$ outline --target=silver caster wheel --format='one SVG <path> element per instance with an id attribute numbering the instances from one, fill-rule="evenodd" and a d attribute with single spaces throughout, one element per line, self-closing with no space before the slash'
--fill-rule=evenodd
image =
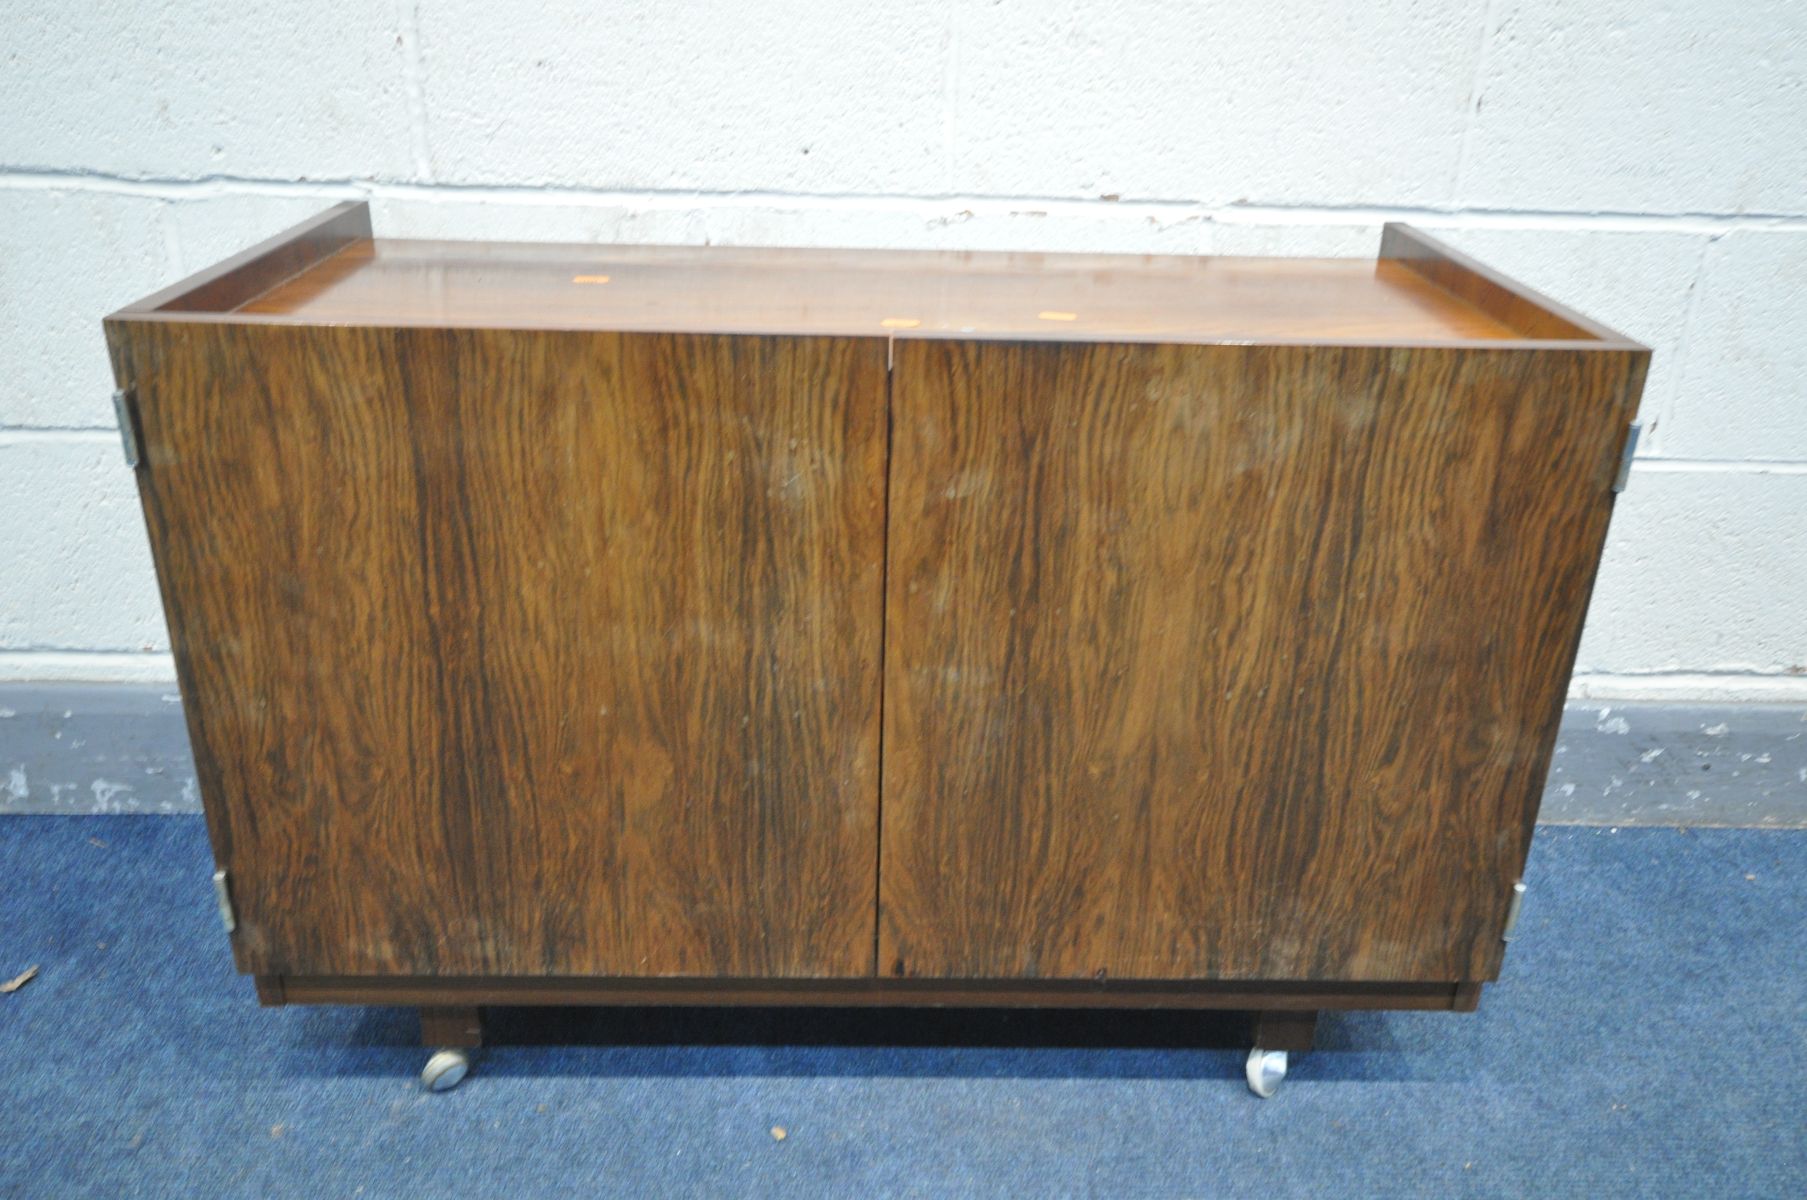
<path id="1" fill-rule="evenodd" d="M 1250 1051 L 1246 1064 L 1245 1073 L 1248 1086 L 1255 1095 L 1264 1099 L 1272 1097 L 1287 1073 L 1288 1065 L 1288 1053 L 1284 1051 L 1271 1051 L 1256 1047 Z"/>
<path id="2" fill-rule="evenodd" d="M 452 1089 L 462 1082 L 470 1070 L 471 1060 L 465 1051 L 457 1049 L 443 1049 L 434 1053 L 427 1062 L 421 1074 L 422 1085 L 429 1091 L 440 1092 Z"/>

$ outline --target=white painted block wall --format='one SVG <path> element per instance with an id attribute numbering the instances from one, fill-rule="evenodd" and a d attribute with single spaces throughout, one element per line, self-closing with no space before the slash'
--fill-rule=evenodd
<path id="1" fill-rule="evenodd" d="M 1351 6 L 1299 0 L 942 3 L 671 0 L 656 5 L 220 0 L 45 5 L 0 3 L 0 679 L 168 679 L 167 640 L 129 474 L 118 460 L 100 318 L 111 309 L 347 196 L 370 197 L 386 233 L 584 240 L 1372 255 L 1382 220 L 1407 219 L 1655 347 L 1642 456 L 1619 508 L 1581 653 L 1576 692 L 1622 698 L 1807 698 L 1807 5 L 1795 0 L 1374 0 Z"/>

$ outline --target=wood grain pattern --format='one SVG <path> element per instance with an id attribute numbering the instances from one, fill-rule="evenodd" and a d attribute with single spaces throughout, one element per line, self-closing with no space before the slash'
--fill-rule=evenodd
<path id="1" fill-rule="evenodd" d="M 828 977 L 872 968 L 886 383 L 884 341 L 213 325 L 123 320 L 111 328 L 137 393 L 147 463 L 140 480 L 217 858 L 232 874 L 240 969 L 265 973 Z"/>
<path id="2" fill-rule="evenodd" d="M 1520 872 L 1612 500 L 1610 487 L 1647 358 L 1643 351 L 1028 345 L 918 342 L 896 346 L 887 610 L 880 953 L 884 972 L 932 978 L 1475 980 L 1495 977 L 1509 889 Z"/>
<path id="3" fill-rule="evenodd" d="M 1488 310 L 1398 263 L 1355 260 L 696 247 L 493 244 L 381 239 L 353 245 L 238 308 L 240 320 L 429 324 L 452 326 L 660 330 L 946 338 L 1003 337 L 1056 341 L 1139 340 L 1183 341 L 1245 340 L 1496 341 L 1522 335 Z"/>

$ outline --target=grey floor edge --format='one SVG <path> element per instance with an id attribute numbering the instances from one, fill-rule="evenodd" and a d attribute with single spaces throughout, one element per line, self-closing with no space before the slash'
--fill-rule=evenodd
<path id="1" fill-rule="evenodd" d="M 1807 706 L 1763 704 L 1690 705 L 1573 701 L 1566 709 L 1539 820 L 1555 824 L 1807 828 Z M 179 696 L 172 684 L 0 684 L 0 813 L 198 812 L 200 802 Z"/>

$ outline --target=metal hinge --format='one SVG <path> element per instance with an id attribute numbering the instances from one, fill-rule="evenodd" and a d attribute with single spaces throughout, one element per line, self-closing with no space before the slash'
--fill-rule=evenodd
<path id="1" fill-rule="evenodd" d="M 126 462 L 129 467 L 136 468 L 141 462 L 141 444 L 134 412 L 135 395 L 133 389 L 117 389 L 113 394 L 113 404 Z"/>
<path id="2" fill-rule="evenodd" d="M 1624 492 L 1628 485 L 1634 457 L 1641 433 L 1641 424 L 1633 423 L 1630 427 L 1624 444 L 1617 474 L 1612 489 L 1614 493 Z"/>
<path id="3" fill-rule="evenodd" d="M 213 878 L 220 917 L 227 933 L 231 935 L 236 929 L 236 919 L 229 886 L 227 871 L 223 868 L 215 870 Z"/>
<path id="4" fill-rule="evenodd" d="M 1502 934 L 1502 941 L 1512 941 L 1520 914 L 1526 885 L 1520 880 L 1514 884 L 1506 920 Z"/>

